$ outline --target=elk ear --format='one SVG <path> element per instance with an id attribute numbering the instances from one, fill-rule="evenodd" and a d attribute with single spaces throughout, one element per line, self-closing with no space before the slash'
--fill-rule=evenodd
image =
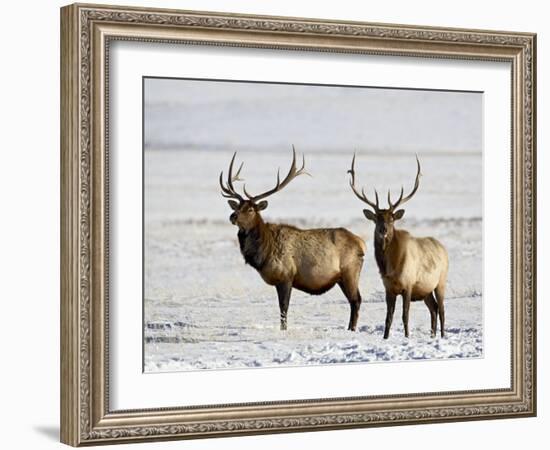
<path id="1" fill-rule="evenodd" d="M 366 218 L 371 221 L 376 222 L 376 217 L 375 212 L 374 214 L 371 210 L 365 209 L 364 208 L 363 212 Z"/>
<path id="2" fill-rule="evenodd" d="M 258 211 L 261 211 L 266 209 L 268 205 L 268 202 L 266 201 L 260 201 L 262 202 L 258 203 L 257 208 Z"/>
<path id="3" fill-rule="evenodd" d="M 402 218 L 405 212 L 402 208 L 401 210 L 396 211 L 393 215 L 394 220 L 398 220 Z"/>
<path id="4" fill-rule="evenodd" d="M 233 200 L 228 200 L 228 203 L 231 208 L 231 209 L 235 211 L 239 209 L 239 203 Z"/>

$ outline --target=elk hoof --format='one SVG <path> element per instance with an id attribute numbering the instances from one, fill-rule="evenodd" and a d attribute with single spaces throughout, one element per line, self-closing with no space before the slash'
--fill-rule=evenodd
<path id="1" fill-rule="evenodd" d="M 287 324 L 285 323 L 281 323 L 280 328 L 281 331 L 286 331 L 287 329 Z"/>
<path id="2" fill-rule="evenodd" d="M 430 338 L 435 338 L 436 337 L 436 333 L 433 331 L 432 331 L 430 336 L 432 337 Z"/>

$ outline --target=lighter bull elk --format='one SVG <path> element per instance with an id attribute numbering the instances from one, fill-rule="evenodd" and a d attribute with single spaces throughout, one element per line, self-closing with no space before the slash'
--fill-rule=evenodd
<path id="1" fill-rule="evenodd" d="M 246 263 L 256 269 L 267 284 L 275 286 L 278 296 L 280 312 L 280 330 L 287 330 L 287 315 L 292 287 L 313 295 L 323 294 L 338 284 L 349 302 L 351 310 L 348 329 L 355 331 L 361 300 L 358 284 L 366 247 L 362 239 L 343 228 L 302 230 L 286 224 L 273 224 L 264 222 L 260 213 L 267 208 L 268 202 L 264 199 L 286 187 L 297 176 L 306 174 L 304 157 L 301 169 L 296 168 L 296 153 L 293 146 L 293 155 L 291 168 L 282 182 L 278 173 L 275 187 L 263 193 L 256 195 L 249 194 L 243 185 L 244 198 L 235 189 L 233 183 L 238 180 L 243 164 L 233 176 L 233 169 L 236 153 L 232 157 L 229 167 L 227 181 L 224 186 L 222 171 L 219 181 L 222 192 L 234 212 L 230 216 L 231 223 L 237 226 L 240 249 Z"/>
<path id="2" fill-rule="evenodd" d="M 445 318 L 444 303 L 445 287 L 448 269 L 448 255 L 443 245 L 432 237 L 415 238 L 406 231 L 394 228 L 394 222 L 402 218 L 405 211 L 397 208 L 411 199 L 418 190 L 421 173 L 420 163 L 417 156 L 417 173 L 413 191 L 403 198 L 403 187 L 397 201 L 393 204 L 388 190 L 389 209 L 380 209 L 378 195 L 375 189 L 375 203 L 368 199 L 363 188 L 360 193 L 355 185 L 355 154 L 349 172 L 351 174 L 350 185 L 355 195 L 374 210 L 363 209 L 364 216 L 375 223 L 374 240 L 375 257 L 386 292 L 387 315 L 385 323 L 384 340 L 389 337 L 397 296 L 401 295 L 403 299 L 403 323 L 405 336 L 409 338 L 409 309 L 411 301 L 424 300 L 430 312 L 431 320 L 431 336 L 435 337 L 437 329 L 437 315 L 439 315 L 442 338 L 445 334 Z"/>

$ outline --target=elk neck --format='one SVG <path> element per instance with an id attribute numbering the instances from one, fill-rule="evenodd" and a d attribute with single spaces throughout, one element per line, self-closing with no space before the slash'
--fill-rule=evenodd
<path id="1" fill-rule="evenodd" d="M 384 244 L 384 239 L 380 237 L 375 233 L 374 240 L 375 259 L 381 276 L 387 276 L 387 264 L 389 255 L 392 249 L 392 245 L 395 241 L 395 229 L 394 234 L 392 239 L 388 242 Z"/>
<path id="2" fill-rule="evenodd" d="M 402 264 L 403 254 L 406 245 L 406 241 L 409 234 L 406 230 L 393 229 L 392 239 L 384 245 L 383 239 L 379 238 L 375 235 L 374 241 L 375 257 L 380 274 L 380 275 L 384 277 L 388 275 L 388 269 L 394 272 L 396 265 Z"/>
<path id="3" fill-rule="evenodd" d="M 245 260 L 244 262 L 260 272 L 269 258 L 270 251 L 273 245 L 273 237 L 271 231 L 258 213 L 258 219 L 254 227 L 247 230 L 241 229 L 238 232 L 238 238 L 241 252 Z"/>

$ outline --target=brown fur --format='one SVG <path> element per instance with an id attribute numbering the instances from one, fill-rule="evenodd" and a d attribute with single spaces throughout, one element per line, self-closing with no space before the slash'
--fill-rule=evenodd
<path id="1" fill-rule="evenodd" d="M 439 313 L 441 328 L 441 335 L 444 336 L 444 294 L 448 268 L 448 257 L 447 252 L 441 243 L 432 237 L 422 238 L 416 238 L 410 235 L 408 231 L 395 229 L 393 224 L 394 220 L 389 218 L 387 209 L 376 214 L 376 224 L 374 244 L 377 263 L 382 280 L 386 291 L 387 313 L 384 338 L 388 338 L 391 326 L 396 297 L 401 295 L 403 299 L 403 320 L 405 331 L 405 336 L 409 336 L 408 321 L 408 313 L 410 301 L 424 300 L 429 309 L 432 316 L 432 336 L 436 334 L 436 323 L 433 319 L 434 314 Z M 434 293 L 436 302 L 432 301 Z"/>
<path id="2" fill-rule="evenodd" d="M 246 263 L 255 268 L 266 283 L 276 287 L 278 292 L 281 312 L 281 329 L 286 329 L 287 312 L 291 289 L 295 288 L 307 293 L 315 295 L 321 294 L 331 289 L 335 284 L 339 284 L 350 303 L 351 311 L 348 329 L 355 330 L 361 298 L 358 287 L 359 278 L 366 249 L 364 241 L 344 228 L 303 230 L 290 225 L 265 223 L 260 213 L 267 205 L 267 201 L 257 205 L 249 200 L 239 203 L 229 202 L 234 211 L 229 220 L 240 228 L 238 234 L 241 251 Z"/>
<path id="3" fill-rule="evenodd" d="M 376 260 L 386 292 L 387 313 L 385 325 L 384 338 L 388 339 L 394 312 L 396 297 L 401 294 L 403 301 L 403 320 L 405 336 L 409 337 L 409 309 L 411 301 L 424 300 L 430 312 L 432 336 L 435 336 L 437 323 L 436 317 L 439 312 L 442 338 L 444 334 L 444 297 L 448 266 L 448 255 L 443 245 L 433 238 L 414 238 L 407 231 L 394 229 L 394 222 L 402 218 L 405 211 L 397 208 L 411 199 L 416 193 L 420 184 L 421 166 L 417 156 L 417 171 L 414 186 L 411 192 L 405 197 L 403 187 L 396 202 L 392 203 L 390 194 L 388 190 L 388 209 L 380 209 L 378 193 L 375 189 L 375 202 L 369 200 L 364 189 L 356 188 L 355 159 L 354 154 L 349 172 L 351 176 L 350 186 L 354 194 L 362 201 L 370 206 L 373 210 L 363 209 L 364 216 L 375 223 L 374 243 Z"/>
<path id="4" fill-rule="evenodd" d="M 234 212 L 230 215 L 230 221 L 239 227 L 238 235 L 241 252 L 246 262 L 256 269 L 267 284 L 275 286 L 278 294 L 280 313 L 280 324 L 282 331 L 287 329 L 287 314 L 292 288 L 296 288 L 311 294 L 322 294 L 338 283 L 350 303 L 350 317 L 348 329 L 355 331 L 361 299 L 358 284 L 366 246 L 362 240 L 343 228 L 302 230 L 290 225 L 265 223 L 260 214 L 269 204 L 264 199 L 286 187 L 295 178 L 306 173 L 304 156 L 300 169 L 296 164 L 296 152 L 293 145 L 292 162 L 287 175 L 282 180 L 278 171 L 275 187 L 257 195 L 251 195 L 243 185 L 245 198 L 235 190 L 234 181 L 244 181 L 239 177 L 243 163 L 233 175 L 233 169 L 236 153 L 232 157 L 228 170 L 227 183 L 223 183 L 223 171 L 219 177 L 221 192 Z"/>

